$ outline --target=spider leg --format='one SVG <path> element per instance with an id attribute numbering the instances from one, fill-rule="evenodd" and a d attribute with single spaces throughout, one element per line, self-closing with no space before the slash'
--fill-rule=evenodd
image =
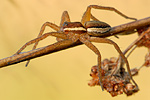
<path id="1" fill-rule="evenodd" d="M 116 9 L 112 7 L 107 7 L 96 5 L 89 5 L 86 10 L 82 17 L 81 22 L 83 25 L 86 21 L 90 21 L 91 15 L 91 10 L 92 8 L 97 9 L 107 10 L 116 12 L 118 14 L 127 19 L 138 20 L 135 18 L 129 17 L 122 13 Z"/>
<path id="2" fill-rule="evenodd" d="M 103 89 L 104 91 L 102 80 L 101 67 L 101 55 L 99 51 L 84 35 L 80 37 L 80 41 L 83 43 L 89 48 L 97 55 L 98 55 L 98 70 L 97 68 L 98 72 L 99 82 L 103 92 Z"/>
<path id="3" fill-rule="evenodd" d="M 68 12 L 66 11 L 64 11 L 62 15 L 60 23 L 60 27 L 62 27 L 65 21 L 66 22 L 70 22 L 70 18 Z"/>
<path id="4" fill-rule="evenodd" d="M 99 21 L 96 17 L 91 14 L 91 19 L 93 19 L 95 21 Z"/>
<path id="5" fill-rule="evenodd" d="M 47 26 L 48 26 L 57 31 L 59 31 L 60 27 L 59 29 L 59 25 L 58 27 L 57 25 L 50 22 L 47 22 L 43 24 L 41 28 L 40 33 L 39 32 L 38 37 L 42 36 L 43 33 L 46 27 Z M 32 50 L 35 49 L 38 44 L 38 42 L 36 42 Z"/>
<path id="6" fill-rule="evenodd" d="M 38 36 L 38 37 L 42 36 L 43 33 L 46 27 L 47 26 L 48 26 L 57 31 L 59 31 L 60 27 L 55 24 L 54 24 L 50 22 L 47 22 L 42 25 L 39 35 Z M 36 42 L 33 48 L 34 50 L 38 44 L 38 42 Z"/>
<path id="7" fill-rule="evenodd" d="M 48 22 L 44 23 L 41 28 L 40 32 L 38 36 L 39 38 L 43 33 L 44 31 L 46 26 L 48 26 L 57 31 L 61 31 L 61 29 L 59 28 L 62 27 L 62 25 L 64 22 L 65 21 L 70 21 L 70 19 L 67 11 L 64 11 L 62 15 L 61 22 L 60 27 L 52 23 Z M 32 50 L 35 49 L 38 44 L 38 42 L 36 42 Z M 26 65 L 27 67 L 30 61 L 29 59 L 28 62 L 27 61 Z M 57 37 L 57 40 L 60 40 L 60 38 L 58 39 Z"/>
<path id="8" fill-rule="evenodd" d="M 32 43 L 36 43 L 44 39 L 49 36 L 52 36 L 64 39 L 67 39 L 67 36 L 65 34 L 56 32 L 48 32 L 50 33 L 45 33 L 45 34 L 39 37 L 28 42 L 19 49 L 15 54 L 18 54 L 23 50 L 29 45 L 34 44 Z"/>
<path id="9" fill-rule="evenodd" d="M 38 33 L 38 37 L 42 36 L 43 33 L 46 27 L 47 26 L 48 26 L 57 31 L 61 30 L 60 29 L 60 27 L 55 24 L 54 24 L 50 22 L 46 22 L 42 25 L 39 35 Z M 33 46 L 32 50 L 36 48 L 38 44 L 38 42 L 35 42 L 34 46 Z M 28 65 L 30 60 L 28 60 L 28 63 L 27 61 L 26 66 Z"/>
<path id="10" fill-rule="evenodd" d="M 70 22 L 70 18 L 68 12 L 66 11 L 64 11 L 61 17 L 60 26 L 60 28 L 62 28 L 65 21 L 66 22 Z M 59 38 L 56 38 L 57 41 L 61 41 L 63 39 Z M 61 29 L 60 29 L 61 32 L 63 30 Z"/>
<path id="11" fill-rule="evenodd" d="M 138 90 L 138 85 L 137 84 L 132 77 L 130 69 L 129 64 L 127 59 L 122 52 L 117 44 L 111 40 L 104 38 L 95 37 L 91 37 L 90 40 L 92 42 L 105 43 L 107 43 L 113 45 L 120 55 L 126 64 L 127 68 L 130 78 L 135 85 L 137 87 L 134 89 Z"/>

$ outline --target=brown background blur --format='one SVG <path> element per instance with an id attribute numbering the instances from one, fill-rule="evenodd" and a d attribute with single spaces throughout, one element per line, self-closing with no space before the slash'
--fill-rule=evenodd
<path id="1" fill-rule="evenodd" d="M 107 100 L 111 99 L 116 100 L 142 100 L 140 99 L 150 100 L 150 68 L 143 68 L 140 72 L 138 76 L 134 77 L 139 86 L 140 91 L 132 96 L 128 97 L 126 95 L 122 95 L 112 98 L 110 94 L 106 92 L 107 91 L 102 92 L 100 87 L 89 87 L 87 84 L 91 77 L 89 76 L 90 70 L 93 65 L 97 64 L 97 56 L 90 50 L 86 46 L 82 45 L 77 47 L 38 58 L 31 61 L 28 67 L 24 67 L 26 62 L 24 62 L 14 65 L 0 69 L 0 99 L 3 100 L 93 100 Z M 114 7 L 121 11 L 125 14 L 129 16 L 138 18 L 138 19 L 150 16 L 150 0 L 0 0 L 0 58 L 4 58 L 13 54 L 24 44 L 28 41 L 37 37 L 41 27 L 44 22 L 49 21 L 55 23 L 59 26 L 60 19 L 63 11 L 66 10 L 69 12 L 72 21 L 80 21 L 83 13 L 88 5 L 94 4 L 98 5 Z M 112 26 L 118 25 L 132 21 L 123 18 L 113 12 L 100 10 L 93 10 L 92 8 L 92 13 L 99 19 L 108 23 Z M 129 59 L 131 67 L 136 67 L 141 65 L 144 61 L 144 57 L 147 52 L 146 48 L 140 48 L 135 51 Z M 93 43 L 98 47 L 101 52 L 103 58 L 109 58 L 113 56 L 118 56 L 118 54 L 112 46 L 104 44 L 97 44 Z M 137 36 L 137 34 L 126 36 L 120 36 L 120 40 L 113 37 L 108 37 L 118 43 L 121 49 L 124 50 Z M 39 43 L 39 47 L 55 42 L 55 38 L 50 37 L 43 41 Z M 54 31 L 47 27 L 46 31 Z M 25 50 L 31 50 L 32 45 Z"/>

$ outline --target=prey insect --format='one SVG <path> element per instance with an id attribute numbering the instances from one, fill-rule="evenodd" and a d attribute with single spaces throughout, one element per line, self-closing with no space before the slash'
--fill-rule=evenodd
<path id="1" fill-rule="evenodd" d="M 126 58 L 123 54 L 119 47 L 116 43 L 111 40 L 105 38 L 101 38 L 100 35 L 103 34 L 104 34 L 110 30 L 111 30 L 111 27 L 107 23 L 100 21 L 90 13 L 92 8 L 96 9 L 100 9 L 114 11 L 120 15 L 128 19 L 137 20 L 134 18 L 132 18 L 125 15 L 116 9 L 111 7 L 106 7 L 95 5 L 89 5 L 86 10 L 82 17 L 81 22 L 71 22 L 70 19 L 69 15 L 67 11 L 64 11 L 61 18 L 60 26 L 57 26 L 56 24 L 49 22 L 44 23 L 37 38 L 32 40 L 28 42 L 19 49 L 16 54 L 18 54 L 23 50 L 29 45 L 35 43 L 33 49 L 36 49 L 36 45 L 37 46 L 39 41 L 44 39 L 49 36 L 52 36 L 57 37 L 57 41 L 59 41 L 59 44 L 53 46 L 54 49 L 58 47 L 59 46 L 64 45 L 70 43 L 74 43 L 78 41 L 82 42 L 84 44 L 95 53 L 98 57 L 98 72 L 99 82 L 101 86 L 102 90 L 103 90 L 102 78 L 101 71 L 101 56 L 100 51 L 90 42 L 105 43 L 113 45 L 120 55 L 126 64 L 128 72 L 130 76 L 130 78 L 136 86 L 137 89 L 139 87 L 133 79 L 131 75 L 129 64 Z M 57 32 L 51 32 L 43 34 L 46 26 L 48 26 L 56 31 Z M 27 66 L 29 62 L 29 60 L 26 65 Z M 100 37 L 95 37 L 95 35 L 98 36 Z"/>

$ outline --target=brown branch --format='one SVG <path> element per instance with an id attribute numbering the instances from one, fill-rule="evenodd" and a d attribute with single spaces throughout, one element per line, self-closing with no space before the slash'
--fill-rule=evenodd
<path id="1" fill-rule="evenodd" d="M 64 45 L 59 45 L 61 43 L 61 42 L 54 43 L 54 44 L 43 47 L 33 50 L 26 52 L 24 52 L 20 54 L 11 56 L 6 58 L 0 59 L 0 68 L 10 65 L 25 61 L 31 59 L 42 56 L 44 55 L 53 53 L 59 51 L 67 49 L 73 47 L 83 44 L 79 41 L 75 42 L 77 43 L 69 43 Z M 135 32 L 135 29 L 141 28 L 146 26 L 149 25 L 150 25 L 150 17 L 148 17 L 143 19 L 142 19 L 128 23 L 113 27 L 112 28 L 110 31 L 104 34 L 98 36 L 96 35 L 98 37 L 106 37 L 115 35 L 120 33 L 124 33 L 124 32 L 128 34 Z M 57 48 L 53 48 L 53 45 L 58 45 Z"/>

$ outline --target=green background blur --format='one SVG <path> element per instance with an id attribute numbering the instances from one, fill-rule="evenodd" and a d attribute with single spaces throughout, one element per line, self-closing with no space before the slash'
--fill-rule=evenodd
<path id="1" fill-rule="evenodd" d="M 106 92 L 107 91 L 102 92 L 100 86 L 93 87 L 89 87 L 87 84 L 91 77 L 89 76 L 90 70 L 93 65 L 97 64 L 97 56 L 89 49 L 84 45 L 62 51 L 52 54 L 48 55 L 32 60 L 27 68 L 25 66 L 26 62 L 21 63 L 0 69 L 0 99 L 3 100 L 93 100 L 107 100 L 111 99 L 116 100 L 142 100 L 140 99 L 150 100 L 150 68 L 143 68 L 140 72 L 138 76 L 134 77 L 139 86 L 140 90 L 139 92 L 129 97 L 125 95 L 120 95 L 116 97 L 112 98 L 110 94 Z M 115 7 L 116 8 L 125 14 L 129 16 L 138 18 L 138 19 L 150 16 L 150 0 L 0 0 L 0 58 L 8 57 L 15 53 L 21 46 L 30 40 L 35 38 L 38 34 L 43 23 L 49 21 L 59 25 L 60 19 L 63 11 L 66 10 L 69 12 L 72 21 L 80 21 L 83 13 L 88 5 L 94 4 L 98 5 Z M 92 8 L 92 13 L 99 19 L 108 23 L 112 26 L 123 24 L 132 21 L 123 18 L 113 12 L 101 10 L 93 10 Z M 129 59 L 130 64 L 132 68 L 139 66 L 144 62 L 144 57 L 148 50 L 144 48 L 140 48 L 135 50 Z M 98 44 L 94 43 L 100 50 L 102 55 L 102 59 L 109 58 L 113 56 L 117 57 L 118 53 L 116 51 L 112 46 L 105 44 Z M 113 37 L 108 37 L 111 39 L 118 43 L 118 44 L 123 51 L 137 36 L 137 34 L 126 36 L 120 36 L 120 40 Z M 41 47 L 55 42 L 55 38 L 50 37 L 40 42 L 39 47 Z M 45 32 L 54 31 L 47 27 Z M 25 51 L 31 50 L 32 46 L 29 46 Z"/>

